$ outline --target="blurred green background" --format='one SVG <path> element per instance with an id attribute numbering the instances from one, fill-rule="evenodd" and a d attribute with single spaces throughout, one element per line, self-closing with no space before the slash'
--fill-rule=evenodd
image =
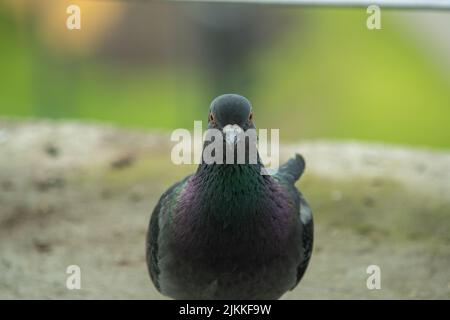
<path id="1" fill-rule="evenodd" d="M 351 139 L 448 149 L 450 145 L 450 55 L 439 47 L 443 39 L 450 39 L 450 28 L 441 25 L 437 34 L 432 27 L 440 19 L 450 21 L 450 15 L 427 15 L 382 11 L 382 30 L 367 30 L 365 9 L 313 9 L 225 5 L 145 3 L 141 1 L 132 2 L 62 1 L 9 1 L 0 3 L 0 116 L 75 119 L 113 123 L 125 127 L 152 129 L 193 128 L 193 120 L 206 120 L 209 103 L 218 94 L 233 92 L 247 96 L 254 104 L 256 124 L 261 128 L 280 128 L 280 139 L 294 141 L 305 139 Z M 78 4 L 82 12 L 82 29 L 69 31 L 65 26 L 66 8 L 70 2 Z"/>

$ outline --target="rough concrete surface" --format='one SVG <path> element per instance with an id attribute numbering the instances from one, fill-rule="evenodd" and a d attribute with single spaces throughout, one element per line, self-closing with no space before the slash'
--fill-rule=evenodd
<path id="1" fill-rule="evenodd" d="M 167 133 L 128 131 L 107 126 L 69 122 L 4 120 L 0 121 L 0 298 L 88 299 L 163 299 L 150 282 L 146 269 L 144 247 L 146 230 L 151 212 L 161 193 L 173 183 L 194 170 L 196 166 L 175 166 L 170 160 L 171 142 Z M 311 203 L 315 220 L 315 248 L 310 266 L 303 280 L 295 290 L 285 295 L 283 299 L 397 299 L 401 298 L 450 299 L 450 152 L 445 152 L 350 142 L 315 141 L 283 146 L 281 152 L 283 161 L 297 152 L 303 154 L 307 162 L 307 170 L 298 185 Z M 74 264 L 81 267 L 82 290 L 67 290 L 66 285 L 66 267 Z M 369 290 L 366 285 L 368 265 L 381 267 L 381 290 Z"/>

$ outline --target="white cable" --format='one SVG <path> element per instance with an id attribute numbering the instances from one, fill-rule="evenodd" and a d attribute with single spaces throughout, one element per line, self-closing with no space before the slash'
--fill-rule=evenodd
<path id="1" fill-rule="evenodd" d="M 427 9 L 446 10 L 450 10 L 450 0 L 372 0 L 374 1 L 368 0 L 169 0 L 167 1 L 186 2 L 217 3 L 251 4 L 281 5 L 304 6 L 318 6 L 341 7 L 367 7 L 371 5 L 377 5 L 383 8 L 415 9 Z"/>

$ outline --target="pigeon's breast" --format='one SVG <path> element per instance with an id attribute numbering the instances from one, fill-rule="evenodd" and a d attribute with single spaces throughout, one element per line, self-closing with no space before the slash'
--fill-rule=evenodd
<path id="1" fill-rule="evenodd" d="M 240 253 L 247 250 L 252 251 L 259 249 L 276 253 L 282 248 L 288 239 L 290 234 L 298 224 L 298 206 L 281 188 L 274 184 L 266 187 L 265 191 L 255 195 L 254 190 L 240 190 L 219 195 L 216 199 L 212 199 L 206 194 L 195 189 L 186 188 L 186 192 L 181 194 L 177 207 L 172 216 L 172 239 L 184 250 L 203 250 L 217 252 L 224 256 L 223 248 L 227 248 L 230 253 L 237 251 Z"/>
<path id="2" fill-rule="evenodd" d="M 193 192 L 182 195 L 177 210 L 173 213 L 171 227 L 165 231 L 170 232 L 165 259 L 159 261 L 164 264 L 162 277 L 167 277 L 166 290 L 171 291 L 171 297 L 178 292 L 178 297 L 182 297 L 182 292 L 192 296 L 193 290 L 202 294 L 198 298 L 248 298 L 255 297 L 270 299 L 276 298 L 291 286 L 295 280 L 301 250 L 296 246 L 301 244 L 298 214 L 294 214 L 296 206 L 285 195 L 275 194 L 279 191 L 274 187 L 265 197 L 254 198 L 248 195 L 245 199 L 239 196 L 229 199 L 236 202 L 225 206 L 214 203 L 205 204 L 205 198 L 200 203 L 198 193 Z"/>

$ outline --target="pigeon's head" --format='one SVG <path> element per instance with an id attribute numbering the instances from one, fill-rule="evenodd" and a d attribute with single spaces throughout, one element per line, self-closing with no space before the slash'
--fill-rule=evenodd
<path id="1" fill-rule="evenodd" d="M 236 94 L 226 94 L 218 97 L 213 100 L 210 106 L 209 117 L 209 127 L 221 130 L 228 125 L 236 125 L 240 127 L 244 130 L 254 127 L 252 120 L 252 107 L 250 101 L 244 97 Z"/>
<path id="2" fill-rule="evenodd" d="M 236 94 L 224 94 L 214 99 L 210 105 L 209 116 L 208 115 L 209 128 L 217 129 L 222 131 L 226 137 L 235 137 L 241 133 L 246 131 L 249 129 L 255 129 L 253 118 L 252 107 L 250 101 L 244 97 Z"/>

